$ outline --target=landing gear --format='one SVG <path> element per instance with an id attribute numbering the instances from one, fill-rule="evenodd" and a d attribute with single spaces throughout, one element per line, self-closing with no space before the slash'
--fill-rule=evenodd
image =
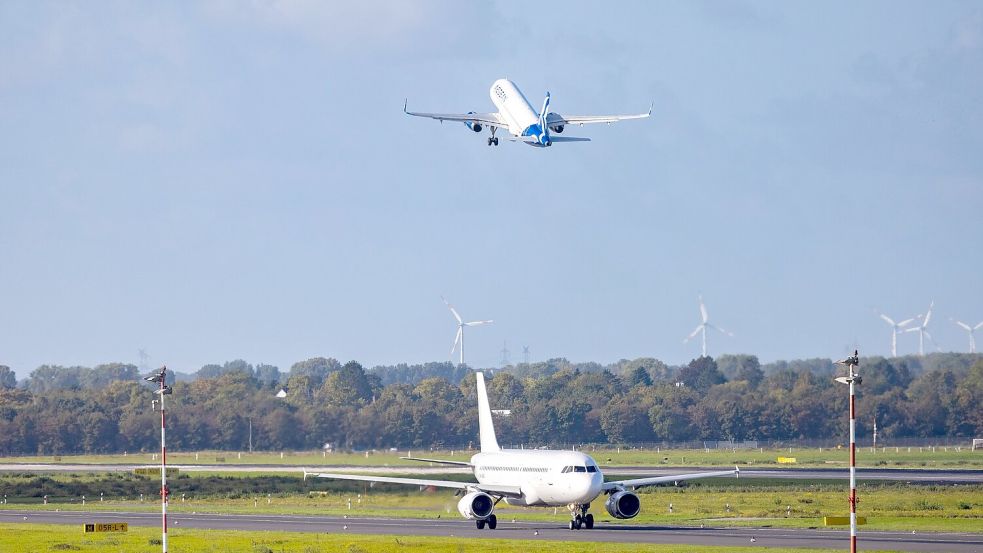
<path id="1" fill-rule="evenodd" d="M 487 526 L 488 529 L 493 530 L 497 528 L 497 515 L 493 514 L 484 520 L 476 520 L 476 525 L 477 529 L 482 530 Z"/>
<path id="2" fill-rule="evenodd" d="M 482 530 L 485 528 L 485 520 L 476 520 L 476 525 L 477 529 Z"/>
<path id="3" fill-rule="evenodd" d="M 586 511 L 590 508 L 588 503 L 583 505 L 572 505 L 570 506 L 572 517 L 569 523 L 568 528 L 571 530 L 578 530 L 582 528 L 589 529 L 593 529 L 594 525 L 594 516 Z"/>
<path id="4" fill-rule="evenodd" d="M 495 127 L 491 127 L 491 135 L 488 139 L 488 145 L 491 146 L 493 145 L 498 146 L 499 144 L 499 140 L 495 135 L 496 128 Z"/>

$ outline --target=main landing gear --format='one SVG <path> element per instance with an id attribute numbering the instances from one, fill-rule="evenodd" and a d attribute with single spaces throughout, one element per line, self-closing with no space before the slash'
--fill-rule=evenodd
<path id="1" fill-rule="evenodd" d="M 488 139 L 488 144 L 489 146 L 493 145 L 498 146 L 499 144 L 499 140 L 495 135 L 496 128 L 492 126 L 491 129 L 491 135 Z"/>
<path id="2" fill-rule="evenodd" d="M 476 526 L 478 530 L 484 529 L 487 524 L 488 529 L 492 530 L 496 529 L 497 525 L 497 515 L 493 514 L 484 520 L 476 520 Z"/>
<path id="3" fill-rule="evenodd" d="M 583 505 L 572 505 L 571 508 L 572 519 L 570 520 L 568 528 L 571 530 L 578 530 L 582 528 L 588 529 L 593 529 L 594 525 L 594 519 L 593 515 L 587 512 L 589 508 L 589 504 L 585 504 Z"/>

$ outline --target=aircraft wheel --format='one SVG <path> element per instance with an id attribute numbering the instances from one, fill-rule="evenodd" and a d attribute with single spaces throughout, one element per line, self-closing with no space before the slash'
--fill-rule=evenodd
<path id="1" fill-rule="evenodd" d="M 495 530 L 497 526 L 497 516 L 493 514 L 492 513 L 487 520 L 487 525 L 490 530 Z"/>
<path id="2" fill-rule="evenodd" d="M 490 137 L 487 139 L 488 145 L 489 146 L 491 146 L 493 143 L 494 139 Z"/>
<path id="3" fill-rule="evenodd" d="M 589 529 L 593 529 L 594 525 L 594 518 L 592 514 L 588 514 L 583 517 L 583 519 L 585 528 L 589 530 Z"/>
<path id="4" fill-rule="evenodd" d="M 496 138 L 494 138 L 494 145 L 497 146 L 499 145 L 499 140 L 496 136 Z"/>
<path id="5" fill-rule="evenodd" d="M 571 519 L 569 522 L 569 526 L 568 526 L 570 530 L 574 530 L 577 529 L 575 521 Z"/>
<path id="6" fill-rule="evenodd" d="M 483 520 L 476 520 L 476 525 L 477 529 L 481 530 L 484 529 L 485 525 L 485 521 Z"/>

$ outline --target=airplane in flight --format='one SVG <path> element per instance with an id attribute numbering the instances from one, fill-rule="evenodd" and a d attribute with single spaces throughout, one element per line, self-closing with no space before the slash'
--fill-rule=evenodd
<path id="1" fill-rule="evenodd" d="M 477 482 L 468 482 L 330 473 L 304 473 L 304 477 L 313 476 L 330 479 L 390 483 L 456 489 L 456 494 L 463 495 L 458 504 L 460 515 L 475 522 L 478 529 L 497 528 L 496 506 L 503 499 L 511 506 L 567 507 L 571 513 L 569 529 L 594 528 L 594 516 L 588 512 L 591 502 L 602 493 L 609 495 L 604 507 L 613 518 L 632 519 L 640 513 L 640 499 L 633 491 L 642 487 L 701 478 L 739 476 L 740 469 L 644 478 L 605 482 L 601 470 L 590 456 L 579 451 L 502 449 L 497 442 L 483 374 L 480 370 L 477 374 L 477 385 L 480 450 L 467 462 L 408 457 L 403 459 L 471 468 Z"/>
<path id="2" fill-rule="evenodd" d="M 489 127 L 491 135 L 488 139 L 488 145 L 499 145 L 499 140 L 495 135 L 497 128 L 505 129 L 511 136 L 512 141 L 522 142 L 537 147 L 548 147 L 557 142 L 585 142 L 591 139 L 583 137 L 555 136 L 561 134 L 567 125 L 581 125 L 595 123 L 611 123 L 624 120 L 648 118 L 651 114 L 652 106 L 647 113 L 631 115 L 565 116 L 549 111 L 550 95 L 548 91 L 542 107 L 538 114 L 515 84 L 507 79 L 498 79 L 491 85 L 490 97 L 498 112 L 492 113 L 480 113 L 470 112 L 463 114 L 424 113 L 407 111 L 407 105 L 404 101 L 404 113 L 412 116 L 432 118 L 441 121 L 450 121 L 461 122 L 475 133 L 480 133 L 485 126 Z"/>

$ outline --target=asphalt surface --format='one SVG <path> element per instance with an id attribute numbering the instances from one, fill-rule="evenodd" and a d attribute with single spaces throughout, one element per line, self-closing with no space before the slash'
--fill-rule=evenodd
<path id="1" fill-rule="evenodd" d="M 563 541 L 671 544 L 690 544 L 712 546 L 738 546 L 798 548 L 848 548 L 849 536 L 846 530 L 781 529 L 773 528 L 693 528 L 600 523 L 592 530 L 573 531 L 555 523 L 533 522 L 513 522 L 501 518 L 496 530 L 477 530 L 473 522 L 460 519 L 436 520 L 421 520 L 378 518 L 349 518 L 322 516 L 265 515 L 168 514 L 169 524 L 173 528 L 307 532 L 394 535 L 521 539 Z M 914 533 L 861 531 L 858 538 L 858 548 L 864 550 L 891 550 L 917 552 L 947 552 L 960 553 L 983 552 L 983 534 L 957 533 Z M 160 526 L 160 513 L 104 512 L 51 512 L 1 510 L 0 522 L 80 525 L 93 522 L 126 522 L 133 526 Z"/>
<path id="2" fill-rule="evenodd" d="M 445 466 L 309 466 L 305 467 L 292 465 L 194 465 L 174 464 L 169 466 L 185 472 L 291 472 L 302 473 L 305 469 L 309 472 L 355 472 L 369 474 L 470 474 L 470 469 Z M 974 483 L 983 484 L 983 470 L 892 469 L 888 468 L 857 468 L 857 477 L 861 480 L 881 480 L 920 483 Z M 765 469 L 741 468 L 740 478 L 765 478 L 803 480 L 831 480 L 848 478 L 848 468 L 797 468 Z M 140 467 L 156 468 L 160 465 L 86 464 L 0 464 L 0 472 L 128 472 Z M 631 466 L 601 468 L 606 476 L 661 476 L 696 472 L 721 470 L 721 467 L 682 467 Z"/>

